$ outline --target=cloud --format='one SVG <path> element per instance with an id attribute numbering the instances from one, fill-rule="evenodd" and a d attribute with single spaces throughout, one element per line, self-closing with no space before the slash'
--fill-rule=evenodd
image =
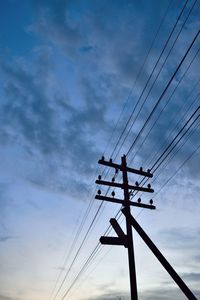
<path id="1" fill-rule="evenodd" d="M 0 122 L 1 149 L 10 162 L 10 172 L 16 180 L 25 179 L 36 188 L 65 194 L 76 199 L 86 198 L 92 186 L 89 181 L 94 174 L 99 156 L 103 151 L 123 103 L 129 92 L 135 77 L 142 63 L 166 8 L 161 1 L 146 2 L 118 1 L 61 1 L 32 0 L 33 14 L 32 22 L 27 28 L 27 35 L 34 35 L 36 46 L 22 57 L 7 52 L 0 66 L 4 84 L 2 91 Z M 189 105 L 193 98 L 188 101 L 186 95 L 193 87 L 191 83 L 198 74 L 197 62 L 186 80 L 175 95 L 148 139 L 143 149 L 139 148 L 139 157 L 145 160 L 170 141 L 168 135 L 169 131 L 183 115 L 183 102 Z M 168 34 L 168 30 L 177 16 L 177 8 L 170 11 L 155 46 L 133 91 L 118 129 L 122 129 L 134 106 Z M 123 150 L 127 150 L 147 117 L 172 71 L 187 46 L 180 39 L 174 50 L 171 63 L 167 65 L 138 119 Z M 198 233 L 175 228 L 170 231 L 162 232 L 164 242 L 173 241 L 169 246 L 183 249 L 188 246 L 199 249 Z M 157 288 L 141 293 L 141 299 L 180 299 L 175 290 Z M 130 298 L 129 293 L 109 290 L 103 285 L 100 295 L 91 299 L 115 299 L 120 296 L 125 300 Z M 173 168 L 191 151 L 191 141 L 195 141 L 197 135 L 194 135 L 181 155 L 174 162 Z M 199 278 L 199 274 L 187 272 L 184 276 L 193 282 Z M 182 35 L 186 41 L 194 29 L 189 28 Z M 4 234 L 0 239 L 2 243 L 10 239 L 12 235 Z M 195 175 L 198 164 L 191 166 L 191 172 Z M 7 205 L 6 201 L 0 201 L 1 208 Z M 2 295 L 0 299 L 5 300 L 12 299 Z M 109 140 L 111 148 L 115 142 Z M 6 170 L 9 169 L 3 161 Z M 155 117 L 160 113 L 158 109 Z M 180 128 L 176 128 L 175 135 Z M 188 179 L 189 173 L 184 175 Z"/>
<path id="2" fill-rule="evenodd" d="M 184 227 L 179 227 L 181 228 L 173 228 L 160 231 L 160 238 L 162 243 L 166 246 L 173 248 L 181 249 L 185 248 L 198 248 L 200 244 L 200 237 L 199 233 L 200 231 L 197 227 L 197 229 L 188 228 Z"/>
<path id="3" fill-rule="evenodd" d="M 175 299 L 179 300 L 183 299 L 184 295 L 178 288 L 176 289 L 172 287 L 170 288 L 163 288 L 159 287 L 161 288 L 156 288 L 149 290 L 143 291 L 141 294 L 141 299 L 144 300 L 162 300 L 160 299 L 167 300 Z M 197 298 L 199 295 L 199 291 L 193 290 L 195 291 L 192 291 Z"/>
<path id="4" fill-rule="evenodd" d="M 133 5 L 129 2 L 119 1 L 111 5 L 104 1 L 100 3 L 90 4 L 79 3 L 78 9 L 72 1 L 33 1 L 32 5 L 35 10 L 35 19 L 29 29 L 33 31 L 35 35 L 40 36 L 49 46 L 39 48 L 36 53 L 37 58 L 32 65 L 26 66 L 27 62 L 20 63 L 12 62 L 12 65 L 4 64 L 2 68 L 10 79 L 6 88 L 6 96 L 9 100 L 5 107 L 6 112 L 2 120 L 15 139 L 17 133 L 9 127 L 10 120 L 26 140 L 30 142 L 29 149 L 33 145 L 47 155 L 56 152 L 63 158 L 63 152 L 72 161 L 82 154 L 86 159 L 78 160 L 77 165 L 81 171 L 85 170 L 92 172 L 93 168 L 88 161 L 97 158 L 101 151 L 97 145 L 98 138 L 102 136 L 102 132 L 110 132 L 111 127 L 108 121 L 117 118 L 111 112 L 117 104 L 117 111 L 122 107 L 119 101 L 125 98 L 136 71 L 146 50 L 144 43 L 141 44 L 141 40 L 148 44 L 154 31 L 147 23 L 155 27 L 159 24 L 152 24 L 152 16 L 156 13 L 150 5 Z M 55 49 L 62 49 L 65 58 L 73 61 L 70 66 L 76 71 L 76 78 L 82 98 L 81 107 L 75 108 L 73 103 L 78 100 L 65 94 L 58 93 L 59 83 L 54 76 L 56 60 L 53 53 L 61 55 L 60 51 L 55 53 Z M 165 121 L 156 128 L 149 144 L 153 149 L 157 144 L 158 140 L 166 140 L 165 130 L 168 126 L 168 117 L 175 108 L 170 108 L 170 112 L 166 114 Z M 159 21 L 163 13 L 163 6 L 155 2 L 156 12 Z M 148 14 L 149 18 L 145 20 L 140 17 L 144 12 L 144 8 Z M 134 39 L 132 35 L 133 26 L 135 28 Z M 145 149 L 140 155 L 146 157 Z M 135 95 L 137 97 L 139 86 L 137 86 Z M 136 18 L 131 18 L 133 10 Z M 145 31 L 145 39 L 140 33 Z M 5 140 L 6 129 L 2 134 Z M 69 151 L 69 140 L 71 148 L 74 151 Z M 143 72 L 149 73 L 148 67 Z M 116 14 L 120 9 L 120 15 Z M 112 43 L 109 42 L 112 35 Z M 85 52 L 90 55 L 85 56 Z M 139 130 L 136 125 L 135 130 Z"/>
<path id="5" fill-rule="evenodd" d="M 90 297 L 92 298 L 86 298 L 89 300 L 114 300 L 119 299 L 128 300 L 130 298 L 128 294 L 126 293 L 124 293 L 120 291 L 116 292 L 111 292 L 103 293 L 98 296 Z"/>
<path id="6" fill-rule="evenodd" d="M 15 238 L 12 236 L 0 236 L 0 243 L 5 242 L 7 242 L 9 240 Z"/>
<path id="7" fill-rule="evenodd" d="M 197 282 L 197 284 L 200 280 L 200 273 L 186 273 L 182 275 L 182 277 L 183 279 L 188 281 L 191 282 Z"/>
<path id="8" fill-rule="evenodd" d="M 181 291 L 177 288 L 169 287 L 171 288 L 160 287 L 156 287 L 148 290 L 140 291 L 138 292 L 140 300 L 169 300 L 173 299 L 182 300 L 184 296 Z M 103 293 L 95 297 L 95 296 L 88 299 L 89 300 L 105 300 L 110 299 L 108 300 L 113 300 L 117 299 L 126 300 L 130 299 L 130 297 L 129 293 L 124 292 L 120 291 L 116 291 L 118 292 Z M 193 290 L 194 295 L 197 297 L 200 295 L 199 291 L 195 290 Z"/>
<path id="9" fill-rule="evenodd" d="M 6 295 L 0 294 L 0 300 L 23 300 L 21 298 L 11 297 L 10 297 Z"/>

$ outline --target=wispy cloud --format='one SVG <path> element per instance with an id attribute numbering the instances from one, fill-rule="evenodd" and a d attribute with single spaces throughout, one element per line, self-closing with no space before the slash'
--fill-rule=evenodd
<path id="1" fill-rule="evenodd" d="M 199 246 L 200 244 L 200 242 L 199 229 L 190 229 L 185 227 L 181 227 L 179 228 L 169 228 L 171 229 L 161 231 L 160 234 L 161 240 L 164 245 L 170 247 L 178 249 L 189 248 L 193 248 L 195 245 L 195 248 Z"/>
<path id="2" fill-rule="evenodd" d="M 19 297 L 15 298 L 17 297 L 12 297 L 2 294 L 0 294 L 0 300 L 22 300 L 22 298 L 17 298 Z"/>
<path id="3" fill-rule="evenodd" d="M 15 238 L 12 236 L 0 236 L 0 243 L 7 242 L 9 240 Z"/>
<path id="4" fill-rule="evenodd" d="M 139 293 L 139 298 L 143 300 L 168 300 L 175 299 L 179 300 L 183 299 L 184 295 L 182 293 L 178 288 L 171 287 L 167 288 L 163 287 L 156 287 L 158 288 L 154 288 L 140 292 Z M 105 300 L 109 299 L 110 300 L 114 300 L 119 299 L 126 300 L 130 299 L 130 295 L 127 293 L 123 293 L 121 290 L 117 292 L 103 293 L 95 297 L 89 298 L 89 300 Z M 193 292 L 197 298 L 200 295 L 199 292 L 195 290 Z"/>

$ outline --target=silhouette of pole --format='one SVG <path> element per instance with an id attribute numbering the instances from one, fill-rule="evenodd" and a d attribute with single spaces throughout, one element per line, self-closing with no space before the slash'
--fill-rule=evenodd
<path id="1" fill-rule="evenodd" d="M 185 295 L 189 300 L 197 300 L 197 299 L 185 283 L 179 276 L 170 264 L 156 246 L 142 228 L 137 222 L 134 217 L 130 214 L 130 212 L 128 208 L 123 208 L 122 211 L 126 218 L 127 221 L 128 219 L 130 223 L 141 237 L 153 253 L 163 266 L 173 279 Z"/>
<path id="2" fill-rule="evenodd" d="M 131 296 L 131 300 L 138 300 L 137 288 L 136 273 L 135 262 L 134 253 L 133 240 L 132 229 L 132 225 L 129 218 L 126 218 L 127 239 L 128 241 L 128 256 L 129 266 L 130 284 Z M 124 205 L 129 213 L 130 213 L 129 193 L 128 183 L 127 168 L 126 160 L 126 156 L 124 154 L 121 159 L 122 166 L 123 182 L 124 188 L 123 186 L 124 194 Z"/>
<path id="3" fill-rule="evenodd" d="M 151 178 L 154 176 L 151 174 L 150 170 L 144 171 L 142 167 L 138 169 L 127 167 L 126 158 L 125 155 L 121 157 L 121 164 L 117 164 L 112 162 L 112 158 L 107 162 L 103 156 L 98 162 L 98 163 L 109 167 L 114 168 L 116 173 L 120 170 L 122 173 L 123 183 L 115 183 L 115 177 L 113 177 L 112 182 L 103 180 L 101 179 L 101 175 L 98 176 L 98 180 L 95 180 L 96 184 L 119 188 L 123 190 L 124 195 L 123 199 L 115 198 L 115 193 L 112 192 L 112 197 L 106 196 L 101 196 L 101 190 L 99 189 L 94 199 L 106 201 L 118 204 L 122 204 L 128 211 L 130 214 L 130 206 L 134 206 L 149 209 L 156 209 L 151 199 L 150 205 L 141 203 L 141 199 L 136 202 L 130 200 L 130 195 L 129 191 L 134 190 L 152 193 L 154 192 L 149 183 L 147 187 L 139 186 L 138 182 L 135 182 L 135 185 L 129 185 L 128 180 L 128 172 L 135 174 Z M 132 227 L 129 218 L 126 218 L 126 233 L 124 233 L 117 220 L 112 218 L 110 222 L 113 228 L 117 235 L 117 237 L 101 236 L 100 239 L 100 243 L 106 245 L 114 245 L 123 246 L 128 249 L 128 257 L 130 280 L 130 284 L 131 300 L 138 300 L 137 288 L 136 273 L 133 242 Z"/>

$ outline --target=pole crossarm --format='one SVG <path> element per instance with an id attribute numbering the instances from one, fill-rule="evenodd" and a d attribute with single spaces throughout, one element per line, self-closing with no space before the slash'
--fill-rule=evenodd
<path id="1" fill-rule="evenodd" d="M 112 218 L 111 220 L 110 218 L 110 222 L 113 228 L 118 236 L 119 237 L 110 237 L 102 236 L 99 241 L 100 241 L 101 244 L 112 245 L 123 245 L 126 249 L 128 246 L 128 241 L 127 236 L 123 231 L 119 224 L 118 223 L 116 219 Z"/>
<path id="2" fill-rule="evenodd" d="M 173 268 L 163 255 L 149 237 L 135 219 L 130 213 L 127 208 L 128 207 L 124 207 L 121 211 L 130 222 L 131 224 L 153 253 L 163 266 L 176 283 L 185 295 L 189 300 L 198 300 L 180 277 Z"/>
<path id="3" fill-rule="evenodd" d="M 123 189 L 124 189 L 124 184 L 120 183 L 113 182 L 101 180 L 96 180 L 95 182 L 96 184 L 109 186 L 116 187 Z M 152 193 L 155 191 L 151 188 L 148 188 L 142 187 L 131 185 L 127 185 L 127 188 L 133 190 L 134 190 L 145 192 Z"/>
<path id="4" fill-rule="evenodd" d="M 115 198 L 114 197 L 100 196 L 102 195 L 97 195 L 96 194 L 95 199 L 100 200 L 106 201 L 119 204 L 125 205 L 124 200 Z M 129 200 L 128 205 L 142 208 L 151 209 L 156 209 L 156 206 L 142 203 L 130 201 Z"/>
<path id="5" fill-rule="evenodd" d="M 98 195 L 97 196 L 96 194 L 95 199 L 100 200 L 111 202 L 119 204 L 122 204 L 123 206 L 124 200 L 115 198 L 114 197 L 110 197 Z"/>
<path id="6" fill-rule="evenodd" d="M 99 240 L 101 244 L 108 245 L 115 245 L 124 246 L 125 248 L 129 247 L 127 245 L 127 240 L 124 240 L 118 237 L 113 237 L 101 236 Z"/>
<path id="7" fill-rule="evenodd" d="M 132 173 L 143 176 L 151 178 L 153 177 L 153 176 L 152 172 L 151 174 L 149 169 L 148 171 L 143 171 L 141 167 L 141 169 L 136 169 L 128 167 L 126 167 L 126 171 Z M 101 159 L 97 162 L 100 164 L 118 169 L 122 171 L 123 171 L 122 165 L 114 163 L 111 161 L 107 161 L 103 159 Z"/>
<path id="8" fill-rule="evenodd" d="M 96 184 L 109 186 L 121 188 L 123 189 L 123 184 L 119 183 L 106 181 L 102 180 L 96 180 L 95 182 Z"/>

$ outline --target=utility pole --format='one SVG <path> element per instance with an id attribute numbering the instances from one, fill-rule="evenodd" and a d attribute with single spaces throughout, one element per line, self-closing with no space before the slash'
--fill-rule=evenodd
<path id="1" fill-rule="evenodd" d="M 159 250 L 153 242 L 142 228 L 137 222 L 134 217 L 130 214 L 129 210 L 125 207 L 121 210 L 124 215 L 125 215 L 126 219 L 129 219 L 130 223 L 134 228 L 149 248 L 169 274 L 177 285 L 178 285 L 181 290 L 189 300 L 198 300 L 195 296 L 185 283 L 176 272 L 164 256 Z"/>
<path id="2" fill-rule="evenodd" d="M 135 264 L 134 251 L 133 242 L 132 227 L 130 223 L 129 218 L 126 218 L 126 228 L 127 232 L 128 248 L 129 271 L 130 277 L 131 295 L 131 299 L 138 299 L 137 290 L 136 273 Z M 123 186 L 124 194 L 124 205 L 130 213 L 129 196 L 128 180 L 126 158 L 124 155 L 121 159 L 122 171 L 123 176 L 123 180 L 124 188 Z"/>
<path id="3" fill-rule="evenodd" d="M 156 208 L 153 204 L 153 199 L 150 200 L 150 205 L 148 204 L 141 203 L 141 199 L 139 197 L 137 202 L 130 201 L 130 193 L 133 191 L 140 191 L 152 193 L 154 192 L 149 183 L 147 187 L 139 186 L 139 182 L 135 182 L 135 185 L 130 185 L 128 181 L 128 172 L 147 177 L 152 178 L 153 176 L 148 169 L 146 173 L 141 167 L 139 170 L 128 167 L 127 168 L 126 158 L 125 154 L 121 159 L 121 164 L 113 163 L 111 159 L 107 161 L 103 158 L 97 163 L 114 168 L 115 168 L 116 172 L 121 171 L 123 183 L 115 183 L 115 177 L 113 177 L 112 182 L 101 180 L 101 175 L 96 182 L 97 184 L 120 188 L 123 190 L 124 195 L 124 199 L 120 199 L 114 198 L 115 194 L 113 190 L 112 195 L 114 197 L 101 196 L 101 192 L 102 191 L 98 190 L 98 195 L 95 196 L 95 199 L 112 202 L 123 205 L 123 207 L 121 210 L 125 217 L 126 223 L 126 235 L 123 231 L 116 219 L 112 218 L 109 220 L 118 237 L 111 237 L 103 236 L 99 239 L 101 244 L 116 245 L 120 245 L 125 247 L 128 251 L 129 270 L 130 280 L 131 300 L 138 300 L 136 274 L 134 252 L 133 242 L 132 227 L 134 228 L 159 261 L 182 291 L 184 293 L 188 300 L 198 300 L 189 288 L 176 272 L 164 256 L 159 250 L 153 242 L 131 214 L 130 206 L 133 206 L 150 209 L 154 209 Z"/>
<path id="4" fill-rule="evenodd" d="M 112 196 L 114 197 L 101 196 L 101 191 L 99 190 L 97 196 L 96 194 L 95 199 L 112 202 L 116 203 L 121 204 L 126 208 L 130 215 L 130 206 L 134 206 L 151 209 L 155 209 L 155 207 L 152 200 L 150 200 L 150 205 L 142 203 L 140 197 L 137 202 L 130 201 L 130 191 L 141 191 L 146 192 L 153 193 L 154 191 L 149 184 L 145 187 L 139 186 L 138 182 L 135 183 L 135 185 L 129 185 L 128 178 L 128 172 L 147 177 L 151 178 L 153 176 L 148 169 L 146 173 L 141 167 L 139 170 L 128 167 L 127 168 L 126 157 L 125 155 L 121 157 L 121 165 L 112 162 L 112 160 L 106 161 L 103 156 L 102 159 L 98 161 L 98 163 L 110 167 L 115 168 L 116 172 L 121 171 L 123 183 L 115 183 L 115 179 L 113 177 L 112 182 L 101 180 L 101 175 L 96 182 L 97 184 L 120 188 L 123 190 L 124 195 L 124 199 L 120 199 L 114 198 L 115 195 L 113 191 Z M 101 237 L 100 240 L 101 244 L 118 245 L 123 245 L 128 251 L 129 272 L 130 278 L 130 282 L 131 300 L 138 300 L 136 274 L 134 252 L 133 240 L 132 229 L 132 225 L 130 221 L 130 218 L 126 218 L 126 235 L 122 230 L 116 219 L 111 219 L 110 222 L 118 237 Z"/>

